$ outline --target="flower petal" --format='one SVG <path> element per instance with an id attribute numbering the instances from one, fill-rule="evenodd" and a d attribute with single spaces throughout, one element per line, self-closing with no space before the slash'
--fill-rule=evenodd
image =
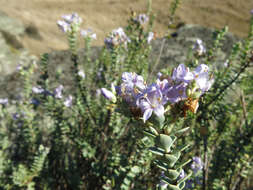
<path id="1" fill-rule="evenodd" d="M 146 109 L 144 113 L 143 116 L 144 123 L 151 117 L 153 110 L 151 109 L 147 109 L 147 111 Z"/>
<path id="2" fill-rule="evenodd" d="M 154 113 L 159 117 L 163 116 L 164 114 L 164 107 L 161 105 L 156 105 L 158 106 L 154 109 Z"/>

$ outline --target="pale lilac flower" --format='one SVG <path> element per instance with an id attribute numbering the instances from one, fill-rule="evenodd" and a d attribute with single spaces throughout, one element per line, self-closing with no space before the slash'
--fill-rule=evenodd
<path id="1" fill-rule="evenodd" d="M 69 24 L 64 21 L 60 20 L 56 22 L 58 23 L 57 24 L 58 26 L 62 31 L 63 32 L 65 33 L 71 31 L 71 28 Z"/>
<path id="2" fill-rule="evenodd" d="M 110 91 L 105 88 L 101 88 L 101 92 L 104 97 L 109 100 L 113 102 L 114 103 L 116 103 L 117 99 L 115 95 Z"/>
<path id="3" fill-rule="evenodd" d="M 122 80 L 124 84 L 125 84 L 128 89 L 129 87 L 131 91 L 134 87 L 136 87 L 140 90 L 142 90 L 146 89 L 146 85 L 144 84 L 144 80 L 142 76 L 135 74 L 137 73 L 129 72 L 124 72 L 122 75 Z"/>
<path id="4" fill-rule="evenodd" d="M 54 91 L 54 94 L 55 98 L 61 99 L 63 97 L 62 93 L 63 87 L 64 89 L 63 85 L 59 85 Z"/>
<path id="5" fill-rule="evenodd" d="M 205 48 L 201 39 L 197 39 L 196 42 L 193 47 L 193 50 L 196 51 L 197 55 L 201 56 L 202 55 L 206 53 L 206 48 Z"/>
<path id="6" fill-rule="evenodd" d="M 88 30 L 81 30 L 80 32 L 83 37 L 85 38 L 89 37 L 88 38 L 95 40 L 97 37 L 95 33 L 93 33 L 91 29 L 86 29 Z"/>
<path id="7" fill-rule="evenodd" d="M 65 22 L 69 24 L 74 24 L 72 23 L 77 24 L 81 24 L 82 20 L 82 17 L 81 19 L 77 13 L 73 13 L 68 15 L 63 15 L 62 17 Z"/>
<path id="8" fill-rule="evenodd" d="M 153 32 L 149 32 L 148 34 L 147 41 L 149 45 L 150 43 L 154 38 L 154 33 Z"/>
<path id="9" fill-rule="evenodd" d="M 110 33 L 108 37 L 105 38 L 104 42 L 106 46 L 110 49 L 116 46 L 123 45 L 126 47 L 128 45 L 126 44 L 130 42 L 130 40 L 127 36 L 122 28 L 121 27 L 119 28 L 114 30 Z"/>
<path id="10" fill-rule="evenodd" d="M 144 84 L 144 80 L 142 76 L 135 74 L 137 73 L 124 72 L 122 75 L 122 83 L 118 89 L 118 94 L 128 103 L 132 106 L 136 106 L 136 100 L 140 95 L 146 88 L 146 85 Z"/>
<path id="11" fill-rule="evenodd" d="M 7 105 L 9 101 L 8 98 L 2 98 L 4 99 L 0 98 L 0 103 L 1 105 L 5 105 L 6 106 Z"/>
<path id="12" fill-rule="evenodd" d="M 23 66 L 21 63 L 19 63 L 16 68 L 17 72 L 18 71 L 22 70 Z"/>
<path id="13" fill-rule="evenodd" d="M 202 64 L 198 66 L 193 73 L 194 77 L 194 81 L 195 80 L 198 87 L 202 92 L 203 93 L 209 90 L 212 85 L 214 81 L 212 78 L 210 78 L 208 71 L 209 71 L 209 67 L 207 65 L 203 64 Z"/>
<path id="14" fill-rule="evenodd" d="M 183 100 L 187 98 L 186 91 L 187 87 L 187 83 L 183 82 L 180 83 L 175 85 L 170 86 L 167 91 L 167 95 L 168 101 L 172 103 L 176 103 Z"/>
<path id="15" fill-rule="evenodd" d="M 253 9 L 250 11 L 251 15 L 253 15 Z"/>
<path id="16" fill-rule="evenodd" d="M 224 67 L 226 67 L 226 69 L 229 65 L 229 59 L 226 59 L 224 63 Z"/>
<path id="17" fill-rule="evenodd" d="M 153 112 L 158 117 L 163 117 L 164 113 L 164 106 L 162 105 L 166 104 L 167 100 L 163 95 L 160 89 L 160 87 L 155 84 L 152 84 L 143 94 L 143 95 L 138 98 L 136 102 L 137 106 L 142 110 L 143 114 L 143 119 L 144 123 L 150 118 Z"/>
<path id="18" fill-rule="evenodd" d="M 160 78 L 164 75 L 160 72 L 157 73 L 157 78 L 160 79 L 162 79 Z"/>
<path id="19" fill-rule="evenodd" d="M 172 79 L 173 80 L 179 82 L 184 82 L 188 83 L 192 81 L 194 77 L 193 78 L 193 73 L 191 72 L 190 71 L 188 67 L 184 67 L 186 66 L 184 64 L 180 64 L 178 67 L 173 70 Z"/>
<path id="20" fill-rule="evenodd" d="M 32 92 L 36 94 L 41 94 L 45 92 L 45 91 L 42 87 L 38 86 L 39 87 L 32 87 Z"/>
<path id="21" fill-rule="evenodd" d="M 204 165 L 201 159 L 202 158 L 195 156 L 197 157 L 193 157 L 192 160 L 193 161 L 191 165 L 191 168 L 195 174 L 199 171 L 202 170 Z"/>
<path id="22" fill-rule="evenodd" d="M 69 32 L 73 29 L 70 28 L 73 26 L 79 26 L 81 24 L 82 20 L 78 15 L 77 13 L 72 13 L 74 14 L 64 15 L 62 17 L 63 20 L 56 21 L 58 26 L 64 33 Z"/>
<path id="23" fill-rule="evenodd" d="M 70 95 L 65 99 L 64 104 L 66 107 L 71 107 L 73 102 L 73 97 Z"/>
<path id="24" fill-rule="evenodd" d="M 85 79 L 85 74 L 83 70 L 79 70 L 81 71 L 78 71 L 78 75 L 83 79 Z"/>
<path id="25" fill-rule="evenodd" d="M 143 25 L 149 21 L 149 17 L 145 14 L 139 14 L 135 19 L 134 17 L 134 21 L 140 23 L 142 25 Z"/>

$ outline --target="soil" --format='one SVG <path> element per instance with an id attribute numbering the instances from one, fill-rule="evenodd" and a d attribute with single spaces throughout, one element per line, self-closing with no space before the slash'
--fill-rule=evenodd
<path id="1" fill-rule="evenodd" d="M 0 0 L 0 10 L 12 17 L 21 20 L 28 28 L 28 32 L 32 35 L 24 35 L 21 40 L 24 46 L 33 54 L 38 55 L 44 52 L 48 52 L 52 50 L 58 50 L 67 49 L 67 41 L 64 35 L 56 25 L 56 21 L 61 19 L 61 15 L 76 12 L 83 18 L 82 28 L 91 28 L 96 33 L 98 38 L 93 45 L 102 45 L 104 37 L 112 30 L 121 26 L 125 26 L 131 10 L 133 10 L 138 13 L 143 13 L 147 8 L 147 0 Z M 176 12 L 176 18 L 177 22 L 181 22 L 189 24 L 197 24 L 208 27 L 221 28 L 225 25 L 229 26 L 229 31 L 241 37 L 246 37 L 249 28 L 250 12 L 253 7 L 253 0 L 184 0 Z M 164 36 L 168 32 L 170 0 L 153 0 L 152 9 L 156 16 L 156 21 L 154 26 L 154 30 L 158 37 Z M 34 32 L 39 34 L 33 35 Z"/>

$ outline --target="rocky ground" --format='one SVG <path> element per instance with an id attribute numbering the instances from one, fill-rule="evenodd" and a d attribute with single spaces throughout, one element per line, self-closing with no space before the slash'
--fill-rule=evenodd
<path id="1" fill-rule="evenodd" d="M 97 33 L 98 39 L 94 45 L 101 45 L 106 34 L 108 34 L 111 30 L 120 26 L 124 26 L 131 10 L 141 13 L 147 9 L 147 0 L 0 0 L 0 11 L 6 13 L 9 17 L 14 18 L 19 22 L 23 23 L 25 28 L 23 35 L 19 35 L 19 39 L 22 45 L 32 53 L 36 55 L 53 50 L 61 50 L 67 48 L 67 44 L 63 34 L 57 29 L 56 22 L 60 16 L 67 13 L 77 12 L 83 19 L 83 28 L 91 28 Z M 247 36 L 249 18 L 250 20 L 250 10 L 253 9 L 253 0 L 184 0 L 176 13 L 177 22 L 183 22 L 189 24 L 197 24 L 210 27 L 219 28 L 228 25 L 231 32 L 241 37 Z M 166 35 L 169 21 L 168 16 L 170 0 L 153 0 L 152 8 L 157 17 L 154 29 L 160 37 Z M 3 29 L 9 26 L 5 25 L 1 27 Z"/>

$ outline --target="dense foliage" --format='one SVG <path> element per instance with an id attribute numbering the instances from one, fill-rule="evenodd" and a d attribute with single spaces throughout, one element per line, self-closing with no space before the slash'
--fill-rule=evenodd
<path id="1" fill-rule="evenodd" d="M 216 64 L 227 28 L 214 32 L 211 48 L 206 49 L 199 39 L 193 47 L 189 47 L 188 57 L 186 62 L 176 68 L 188 71 L 188 66 L 193 70 L 200 65 L 209 67 L 208 78 L 214 80 L 201 93 L 193 90 L 198 82 L 187 82 L 188 87 L 187 98 L 166 102 L 166 108 L 162 117 L 157 117 L 161 111 L 151 107 L 147 109 L 145 105 L 146 98 L 150 98 L 148 90 L 138 101 L 139 109 L 126 100 L 126 94 L 119 92 L 122 74 L 133 73 L 143 82 L 143 77 L 151 84 L 156 83 L 153 68 L 154 63 L 150 63 L 149 56 L 152 47 L 150 43 L 154 36 L 152 29 L 154 17 L 150 8 L 146 14 L 137 15 L 133 12 L 128 22 L 129 26 L 112 31 L 105 40 L 105 44 L 96 60 L 91 54 L 91 44 L 96 36 L 89 30 L 81 30 L 82 38 L 79 37 L 81 19 L 75 14 L 64 16 L 62 21 L 58 21 L 58 25 L 67 36 L 71 53 L 71 85 L 64 85 L 65 77 L 64 71 L 58 74 L 48 70 L 48 54 L 42 55 L 40 62 L 20 67 L 19 73 L 23 80 L 23 87 L 22 96 L 17 100 L 0 99 L 0 189 L 87 189 L 96 190 L 123 189 L 127 190 L 132 189 L 140 190 L 149 189 L 182 189 L 249 190 L 253 188 L 252 182 L 253 174 L 252 166 L 253 144 L 253 79 L 252 75 L 253 57 L 253 15 L 251 19 L 249 34 L 247 38 L 236 43 L 222 65 Z M 179 80 L 175 69 L 168 66 L 157 75 L 160 80 Z M 81 58 L 77 52 L 79 43 L 85 43 L 85 54 Z M 172 19 L 179 1 L 175 1 L 171 10 Z M 195 69 L 195 79 L 199 76 Z M 33 75 L 39 71 L 39 77 Z"/>

